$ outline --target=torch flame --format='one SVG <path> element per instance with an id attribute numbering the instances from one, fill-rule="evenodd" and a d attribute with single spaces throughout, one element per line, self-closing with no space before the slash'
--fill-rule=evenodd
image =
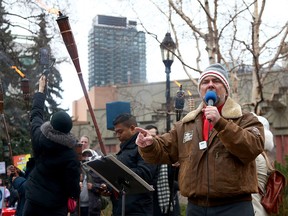
<path id="1" fill-rule="evenodd" d="M 174 80 L 174 82 L 179 88 L 181 85 L 181 83 L 177 82 L 179 81 Z"/>
<path id="2" fill-rule="evenodd" d="M 25 78 L 25 74 L 19 70 L 16 66 L 11 66 L 11 68 L 15 70 L 22 78 Z"/>
<path id="3" fill-rule="evenodd" d="M 48 12 L 52 14 L 60 15 L 61 14 L 60 10 L 59 10 L 55 8 L 51 8 L 47 10 L 49 11 Z"/>
<path id="4" fill-rule="evenodd" d="M 192 96 L 192 94 L 188 89 L 187 91 L 189 96 Z"/>
<path id="5" fill-rule="evenodd" d="M 55 8 L 50 8 L 45 4 L 39 0 L 36 0 L 36 1 L 40 7 L 44 9 L 49 13 L 59 15 L 61 14 L 60 10 L 59 10 Z"/>

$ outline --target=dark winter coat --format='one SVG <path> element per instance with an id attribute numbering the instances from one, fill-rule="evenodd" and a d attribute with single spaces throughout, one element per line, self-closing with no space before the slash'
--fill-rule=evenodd
<path id="1" fill-rule="evenodd" d="M 26 183 L 26 197 L 29 201 L 38 205 L 50 208 L 65 206 L 67 206 L 68 197 L 79 198 L 80 190 L 79 181 L 80 183 L 80 164 L 77 158 L 77 154 L 73 148 L 76 143 L 75 137 L 69 133 L 67 134 L 54 130 L 49 121 L 44 123 L 43 116 L 45 96 L 43 93 L 35 93 L 31 113 L 31 135 L 35 161 L 35 166 Z"/>
<path id="2" fill-rule="evenodd" d="M 15 216 L 22 216 L 24 206 L 25 202 L 25 185 L 26 179 L 23 177 L 20 176 L 16 177 L 12 183 L 13 188 L 16 190 L 18 195 L 16 212 Z"/>
<path id="3" fill-rule="evenodd" d="M 149 184 L 152 185 L 155 178 L 156 172 L 156 166 L 146 163 L 142 158 L 138 152 L 137 146 L 135 143 L 138 133 L 133 136 L 129 140 L 125 142 L 120 144 L 120 150 L 115 157 L 119 160 Z M 132 195 L 127 194 L 125 198 L 125 215 L 128 216 L 144 216 L 153 215 L 153 196 L 152 192 L 145 193 Z M 122 202 L 121 194 L 117 199 L 113 195 L 111 199 L 113 206 L 113 216 L 120 216 L 122 208 L 121 206 Z"/>

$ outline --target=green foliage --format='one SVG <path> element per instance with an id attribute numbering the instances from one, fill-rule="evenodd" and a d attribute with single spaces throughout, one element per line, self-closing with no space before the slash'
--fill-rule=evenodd
<path id="1" fill-rule="evenodd" d="M 3 110 L 1 110 L 0 129 L 0 136 L 2 143 L 2 152 L 4 151 L 3 141 L 7 143 L 12 143 L 12 139 L 16 138 L 18 144 L 21 139 L 29 140 L 27 130 L 26 132 L 27 125 L 18 126 L 28 121 L 23 121 L 23 106 L 19 97 L 20 87 L 19 87 L 20 76 L 10 67 L 16 65 L 20 65 L 18 57 L 20 52 L 16 48 L 14 40 L 15 39 L 12 35 L 9 29 L 10 23 L 5 16 L 6 12 L 1 0 L 0 1 L 0 43 L 0 80 L 2 88 L 1 93 L 3 96 Z M 4 157 L 3 153 L 0 159 L 1 161 L 5 160 L 7 164 L 11 163 L 10 158 Z M 12 147 L 13 150 L 13 144 Z"/>
<path id="2" fill-rule="evenodd" d="M 45 68 L 49 68 L 48 78 L 47 76 L 48 84 L 46 102 L 46 110 L 44 120 L 48 120 L 51 114 L 57 111 L 62 110 L 59 106 L 59 102 L 62 98 L 63 89 L 60 87 L 62 80 L 61 74 L 54 66 L 54 60 L 53 53 L 50 54 L 50 60 L 51 64 L 47 65 L 40 64 L 39 52 L 41 48 L 45 47 L 51 50 L 50 46 L 51 38 L 47 32 L 48 27 L 45 14 L 40 9 L 38 16 L 35 12 L 32 24 L 36 30 L 34 35 L 22 43 L 13 36 L 10 29 L 11 25 L 4 15 L 8 14 L 2 4 L 3 0 L 0 0 L 0 81 L 3 87 L 3 114 L 0 119 L 0 141 L 5 140 L 11 143 L 12 149 L 12 155 L 28 154 L 32 154 L 30 134 L 30 112 L 33 95 L 38 89 L 38 81 Z M 24 77 L 17 73 L 11 66 L 15 66 L 25 75 L 25 79 L 29 79 L 29 94 L 24 97 L 21 86 Z M 0 161 L 4 161 L 11 163 L 10 158 L 5 158 L 3 153 L 0 156 Z M 3 152 L 5 146 L 0 142 L 0 152 Z M 4 118 L 6 126 L 8 127 L 4 127 Z"/>
<path id="3" fill-rule="evenodd" d="M 281 216 L 288 215 L 288 155 L 286 155 L 285 159 L 285 163 L 283 164 L 277 163 L 275 164 L 275 168 L 281 172 L 286 178 L 286 186 L 284 192 L 282 206 L 280 207 L 280 211 L 278 215 L 276 216 Z"/>
<path id="4" fill-rule="evenodd" d="M 101 215 L 106 215 L 104 216 L 108 215 L 112 215 L 112 204 L 110 200 L 109 203 L 107 207 L 103 210 L 101 211 Z"/>
<path id="5" fill-rule="evenodd" d="M 186 216 L 186 212 L 187 204 L 181 204 L 180 202 L 180 212 L 181 216 Z"/>

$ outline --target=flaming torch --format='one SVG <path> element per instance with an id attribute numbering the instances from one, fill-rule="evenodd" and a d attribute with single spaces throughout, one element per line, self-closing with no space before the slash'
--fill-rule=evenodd
<path id="1" fill-rule="evenodd" d="M 29 106 L 30 93 L 29 84 L 29 80 L 27 78 L 23 78 L 21 81 L 21 87 L 23 94 L 24 102 L 25 100 L 27 107 L 27 111 Z"/>
<path id="2" fill-rule="evenodd" d="M 181 116 L 183 111 L 185 100 L 185 93 L 182 88 L 182 84 L 179 83 L 179 89 L 176 94 L 175 101 L 175 107 L 176 115 L 176 119 L 178 122 L 181 118 Z M 179 82 L 175 81 L 177 82 L 176 84 Z"/>
<path id="3" fill-rule="evenodd" d="M 13 157 L 11 143 L 10 137 L 9 135 L 7 126 L 4 113 L 4 91 L 2 86 L 2 82 L 0 78 L 0 112 L 3 122 L 3 124 L 5 132 L 7 144 L 9 150 L 9 154 L 11 162 L 13 162 Z"/>
<path id="4" fill-rule="evenodd" d="M 29 105 L 30 93 L 29 84 L 29 80 L 21 70 L 17 68 L 18 67 L 14 65 L 10 67 L 15 70 L 21 77 L 22 78 L 21 83 L 21 89 L 23 93 L 23 97 L 25 102 L 26 102 L 27 109 L 28 111 Z"/>
<path id="5" fill-rule="evenodd" d="M 104 155 L 106 155 L 106 151 L 102 140 L 100 131 L 94 114 L 88 94 L 83 78 L 80 65 L 77 48 L 72 31 L 70 25 L 69 21 L 67 16 L 65 16 L 59 11 L 58 10 L 59 16 L 56 21 L 57 21 L 62 37 L 67 49 L 70 56 L 76 69 L 78 76 L 88 107 L 91 116 L 96 132 L 99 142 L 101 150 Z"/>
<path id="6" fill-rule="evenodd" d="M 0 51 L 0 60 L 5 61 L 3 62 L 7 64 L 6 65 L 12 69 L 14 69 L 22 79 L 21 82 L 21 88 L 23 92 L 24 98 L 24 102 L 25 100 L 27 104 L 27 108 L 28 108 L 29 102 L 29 81 L 26 77 L 24 73 L 19 69 L 18 70 L 17 66 L 13 65 L 13 61 L 11 61 L 11 60 L 5 53 Z"/>
<path id="7" fill-rule="evenodd" d="M 22 78 L 25 78 L 25 74 L 19 69 L 15 66 L 14 65 L 10 67 L 15 70 Z"/>
<path id="8" fill-rule="evenodd" d="M 21 88 L 23 92 L 24 98 L 24 99 L 26 102 L 26 104 L 29 104 L 29 81 L 26 77 L 24 73 L 14 65 L 13 66 L 13 62 L 4 52 L 0 51 L 0 60 L 4 61 L 5 64 L 12 69 L 14 69 L 22 79 L 21 82 Z M 8 146 L 9 152 L 9 154 L 11 162 L 13 162 L 13 155 L 12 151 L 11 140 L 9 134 L 7 125 L 4 113 L 4 92 L 1 79 L 0 80 L 0 114 L 3 121 L 3 127 L 5 132 L 6 138 L 7 139 L 2 140 L 5 145 Z"/>

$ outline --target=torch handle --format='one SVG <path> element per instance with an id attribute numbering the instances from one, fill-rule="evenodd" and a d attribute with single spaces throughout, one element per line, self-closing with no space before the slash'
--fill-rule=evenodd
<path id="1" fill-rule="evenodd" d="M 185 93 L 182 89 L 182 84 L 181 86 L 180 84 L 179 89 L 176 94 L 175 103 L 176 119 L 176 121 L 178 121 L 182 118 L 181 117 L 183 111 L 185 100 Z"/>
<path id="2" fill-rule="evenodd" d="M 195 102 L 193 98 L 191 97 L 189 98 L 188 99 L 188 103 L 189 111 L 193 111 L 195 107 Z"/>
<path id="3" fill-rule="evenodd" d="M 6 137 L 8 143 L 9 153 L 11 161 L 12 162 L 13 162 L 13 158 L 12 149 L 10 141 L 10 137 L 9 135 L 7 126 L 4 113 L 4 92 L 1 79 L 0 80 L 0 112 L 2 120 L 3 120 L 3 124 Z"/>
<path id="4" fill-rule="evenodd" d="M 92 108 L 90 100 L 88 94 L 87 89 L 86 89 L 82 74 L 78 72 L 78 77 L 80 81 L 81 85 L 86 101 L 91 117 L 91 118 L 93 122 L 98 139 L 102 153 L 104 154 L 102 155 L 106 155 L 106 152 L 103 141 L 102 142 L 102 137 L 97 123 L 95 115 Z"/>
<path id="5" fill-rule="evenodd" d="M 24 99 L 26 102 L 29 102 L 30 92 L 29 83 L 29 79 L 25 78 L 24 77 L 21 81 L 21 87 Z"/>
<path id="6" fill-rule="evenodd" d="M 9 154 L 11 162 L 12 164 L 13 162 L 13 157 L 11 143 L 10 137 L 9 135 L 7 126 L 4 113 L 2 113 L 1 116 L 3 120 L 3 124 L 4 128 L 7 141 L 9 150 Z"/>
<path id="7" fill-rule="evenodd" d="M 85 98 L 95 129 L 97 135 L 101 150 L 104 156 L 105 154 L 106 156 L 106 151 L 104 146 L 99 128 L 96 119 L 94 112 L 92 108 L 91 104 L 85 84 L 83 78 L 80 65 L 77 48 L 71 28 L 69 22 L 68 17 L 62 15 L 58 17 L 57 21 L 62 37 L 67 49 L 70 56 L 76 69 Z"/>
<path id="8" fill-rule="evenodd" d="M 74 38 L 70 25 L 69 21 L 67 16 L 62 16 L 59 16 L 57 20 L 56 20 L 58 24 L 62 37 L 67 49 L 70 56 L 72 60 L 77 72 L 81 72 L 81 69 L 79 60 L 77 47 L 75 42 Z"/>
<path id="9" fill-rule="evenodd" d="M 0 78 L 0 114 L 2 114 L 4 109 L 4 93 L 2 85 L 2 82 Z"/>

